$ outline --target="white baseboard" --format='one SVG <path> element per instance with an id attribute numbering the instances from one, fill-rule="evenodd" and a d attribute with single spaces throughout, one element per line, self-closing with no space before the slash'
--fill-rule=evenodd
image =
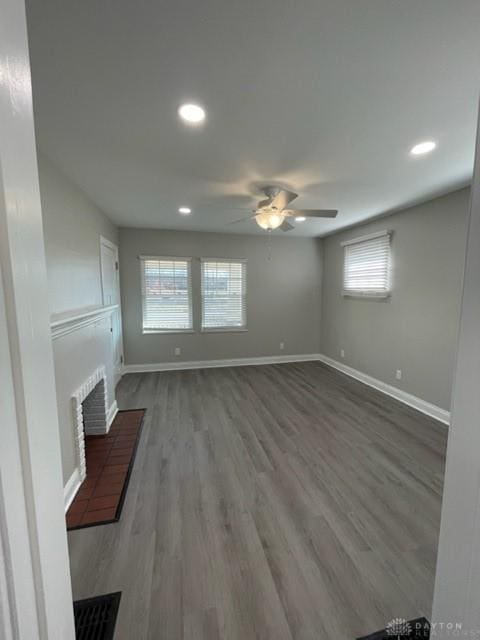
<path id="1" fill-rule="evenodd" d="M 112 404 L 110 406 L 107 413 L 107 434 L 110 428 L 110 427 L 118 412 L 118 406 L 116 400 L 114 400 Z"/>
<path id="2" fill-rule="evenodd" d="M 320 359 L 320 354 L 302 354 L 300 355 L 266 356 L 258 357 L 228 359 L 197 361 L 156 363 L 150 364 L 132 364 L 124 366 L 123 373 L 139 373 L 196 369 L 225 367 L 240 366 L 254 366 L 270 364 L 277 364 L 310 361 L 316 361 Z"/>
<path id="3" fill-rule="evenodd" d="M 181 370 L 240 366 L 256 366 L 260 365 L 312 361 L 320 361 L 365 384 L 372 387 L 381 392 L 447 425 L 450 423 L 450 412 L 415 396 L 335 360 L 322 354 L 302 354 L 298 355 L 270 356 L 215 360 L 137 364 L 124 365 L 123 374 L 134 373 L 142 373 Z"/>
<path id="4" fill-rule="evenodd" d="M 71 504 L 82 483 L 80 473 L 77 467 L 73 472 L 66 484 L 64 488 L 64 503 L 65 511 L 66 513 Z"/>
<path id="5" fill-rule="evenodd" d="M 367 385 L 387 395 L 392 397 L 401 402 L 412 407 L 421 412 L 447 425 L 450 425 L 450 412 L 402 390 L 372 377 L 364 373 L 324 355 L 319 355 L 318 360 Z"/>

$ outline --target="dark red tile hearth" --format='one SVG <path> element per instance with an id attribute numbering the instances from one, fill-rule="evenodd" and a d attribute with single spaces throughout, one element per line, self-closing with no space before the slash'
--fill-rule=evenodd
<path id="1" fill-rule="evenodd" d="M 79 526 L 81 521 L 82 515 L 75 515 L 68 513 L 67 512 L 66 521 L 67 525 L 67 529 L 71 529 L 75 528 Z"/>
<path id="2" fill-rule="evenodd" d="M 93 493 L 93 498 L 101 497 L 105 496 L 114 495 L 120 495 L 122 491 L 123 487 L 123 482 L 109 483 L 104 483 L 99 481 Z"/>
<path id="3" fill-rule="evenodd" d="M 78 499 L 80 500 L 75 500 L 72 504 L 68 512 L 72 515 L 83 515 L 83 514 L 86 510 L 89 503 L 89 499 Z"/>
<path id="4" fill-rule="evenodd" d="M 128 464 L 108 464 L 108 463 L 103 467 L 102 476 L 114 474 L 122 472 L 126 472 L 128 469 Z"/>
<path id="5" fill-rule="evenodd" d="M 89 502 L 88 511 L 95 511 L 101 509 L 105 509 L 118 506 L 120 492 L 118 492 L 117 495 L 110 495 L 102 497 L 92 497 Z"/>
<path id="6" fill-rule="evenodd" d="M 127 453 L 128 454 L 115 455 L 111 454 L 108 459 L 108 464 L 111 465 L 115 465 L 129 463 L 131 456 L 131 454 Z"/>
<path id="7" fill-rule="evenodd" d="M 116 507 L 111 508 L 99 510 L 85 513 L 80 522 L 79 528 L 95 524 L 99 525 L 115 521 L 116 517 Z"/>
<path id="8" fill-rule="evenodd" d="M 119 411 L 113 422 L 108 435 L 104 436 L 85 436 L 85 443 L 87 478 L 82 484 L 66 515 L 66 521 L 68 530 L 114 522 L 119 519 L 131 471 L 135 458 L 136 448 L 140 434 L 145 410 Z"/>

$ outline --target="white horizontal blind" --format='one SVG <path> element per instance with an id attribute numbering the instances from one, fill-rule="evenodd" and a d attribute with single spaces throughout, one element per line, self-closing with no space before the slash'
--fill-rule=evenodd
<path id="1" fill-rule="evenodd" d="M 191 273 L 191 261 L 187 258 L 175 258 L 140 256 L 142 277 L 143 332 L 163 332 L 188 330 L 192 330 Z"/>
<path id="2" fill-rule="evenodd" d="M 343 286 L 344 294 L 362 295 L 376 297 L 387 296 L 390 290 L 390 234 L 386 231 L 372 237 L 362 238 L 344 243 L 344 281 Z"/>
<path id="3" fill-rule="evenodd" d="M 246 263 L 242 261 L 219 260 L 213 259 L 202 259 L 201 279 L 202 293 L 202 329 L 239 329 L 246 328 Z"/>

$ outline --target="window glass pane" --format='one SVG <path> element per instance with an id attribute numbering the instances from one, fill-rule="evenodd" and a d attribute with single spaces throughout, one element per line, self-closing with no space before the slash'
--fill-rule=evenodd
<path id="1" fill-rule="evenodd" d="M 375 238 L 350 243 L 345 246 L 344 267 L 344 280 L 343 287 L 345 293 L 363 293 L 380 294 L 389 292 L 390 288 L 390 234 L 385 234 Z"/>
<path id="2" fill-rule="evenodd" d="M 142 263 L 143 331 L 167 330 L 187 330 L 192 328 L 191 291 L 190 261 L 183 259 L 153 258 L 143 258 Z"/>
<path id="3" fill-rule="evenodd" d="M 246 328 L 246 266 L 244 262 L 206 260 L 202 262 L 202 328 Z"/>

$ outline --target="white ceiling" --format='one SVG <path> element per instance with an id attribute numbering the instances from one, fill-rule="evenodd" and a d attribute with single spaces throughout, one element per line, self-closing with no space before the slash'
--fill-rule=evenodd
<path id="1" fill-rule="evenodd" d="M 474 0 L 218 0 L 28 0 L 28 10 L 37 136 L 40 148 L 119 225 L 264 234 L 252 221 L 228 227 L 226 223 L 246 214 L 234 208 L 252 206 L 259 198 L 258 186 L 271 182 L 299 192 L 298 207 L 339 208 L 337 220 L 306 221 L 290 234 L 315 236 L 464 185 L 471 179 L 480 69 L 480 1 Z M 179 123 L 175 110 L 183 101 L 198 101 L 207 107 L 207 124 L 195 130 Z M 413 144 L 426 139 L 436 140 L 438 149 L 428 156 L 413 158 L 407 153 Z M 193 214 L 184 218 L 176 212 L 180 205 L 192 206 Z"/>

